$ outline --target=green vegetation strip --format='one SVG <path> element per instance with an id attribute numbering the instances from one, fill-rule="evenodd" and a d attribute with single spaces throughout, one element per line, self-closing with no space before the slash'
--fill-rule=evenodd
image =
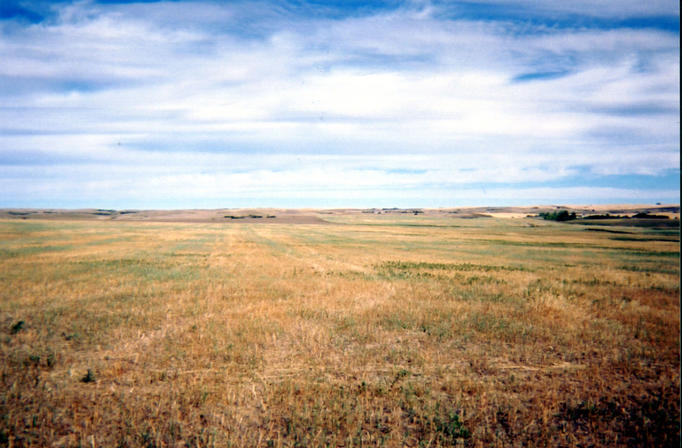
<path id="1" fill-rule="evenodd" d="M 527 271 L 528 268 L 521 266 L 504 266 L 482 265 L 467 263 L 442 263 L 420 262 L 394 261 L 388 261 L 376 266 L 382 269 L 407 270 L 438 270 L 461 271 L 483 271 L 487 272 L 494 271 Z"/>

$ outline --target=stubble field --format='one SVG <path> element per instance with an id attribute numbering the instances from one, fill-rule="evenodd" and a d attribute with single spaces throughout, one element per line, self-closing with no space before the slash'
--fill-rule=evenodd
<path id="1" fill-rule="evenodd" d="M 0 446 L 264 446 L 679 446 L 680 372 L 679 228 L 630 227 L 570 225 L 533 219 L 463 219 L 417 216 L 322 216 L 329 224 L 181 223 L 3 220 L 0 225 Z"/>

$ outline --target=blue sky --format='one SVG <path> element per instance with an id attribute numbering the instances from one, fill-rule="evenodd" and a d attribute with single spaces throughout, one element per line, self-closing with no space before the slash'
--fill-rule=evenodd
<path id="1" fill-rule="evenodd" d="M 0 207 L 207 208 L 234 207 L 440 207 L 485 205 L 644 203 L 680 203 L 679 1 L 502 0 L 466 1 L 176 1 L 168 2 L 3 0 L 0 4 Z"/>

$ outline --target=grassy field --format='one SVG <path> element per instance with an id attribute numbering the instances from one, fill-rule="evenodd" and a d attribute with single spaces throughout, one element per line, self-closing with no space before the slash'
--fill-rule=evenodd
<path id="1" fill-rule="evenodd" d="M 0 446 L 143 446 L 147 447 L 216 446 L 680 446 L 680 295 L 679 230 L 609 226 L 610 231 L 533 219 L 468 219 L 359 215 L 327 217 L 329 225 L 232 223 L 223 224 L 75 221 L 0 221 Z"/>

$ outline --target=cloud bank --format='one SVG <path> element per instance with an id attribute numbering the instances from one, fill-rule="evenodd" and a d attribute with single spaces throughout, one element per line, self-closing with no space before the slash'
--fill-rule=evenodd
<path id="1" fill-rule="evenodd" d="M 152 208 L 268 206 L 434 206 L 528 204 L 532 203 L 679 202 L 679 5 L 674 2 L 541 2 L 503 0 L 472 2 L 292 2 L 58 2 L 12 3 L 0 10 L 0 192 L 0 206 Z"/>

